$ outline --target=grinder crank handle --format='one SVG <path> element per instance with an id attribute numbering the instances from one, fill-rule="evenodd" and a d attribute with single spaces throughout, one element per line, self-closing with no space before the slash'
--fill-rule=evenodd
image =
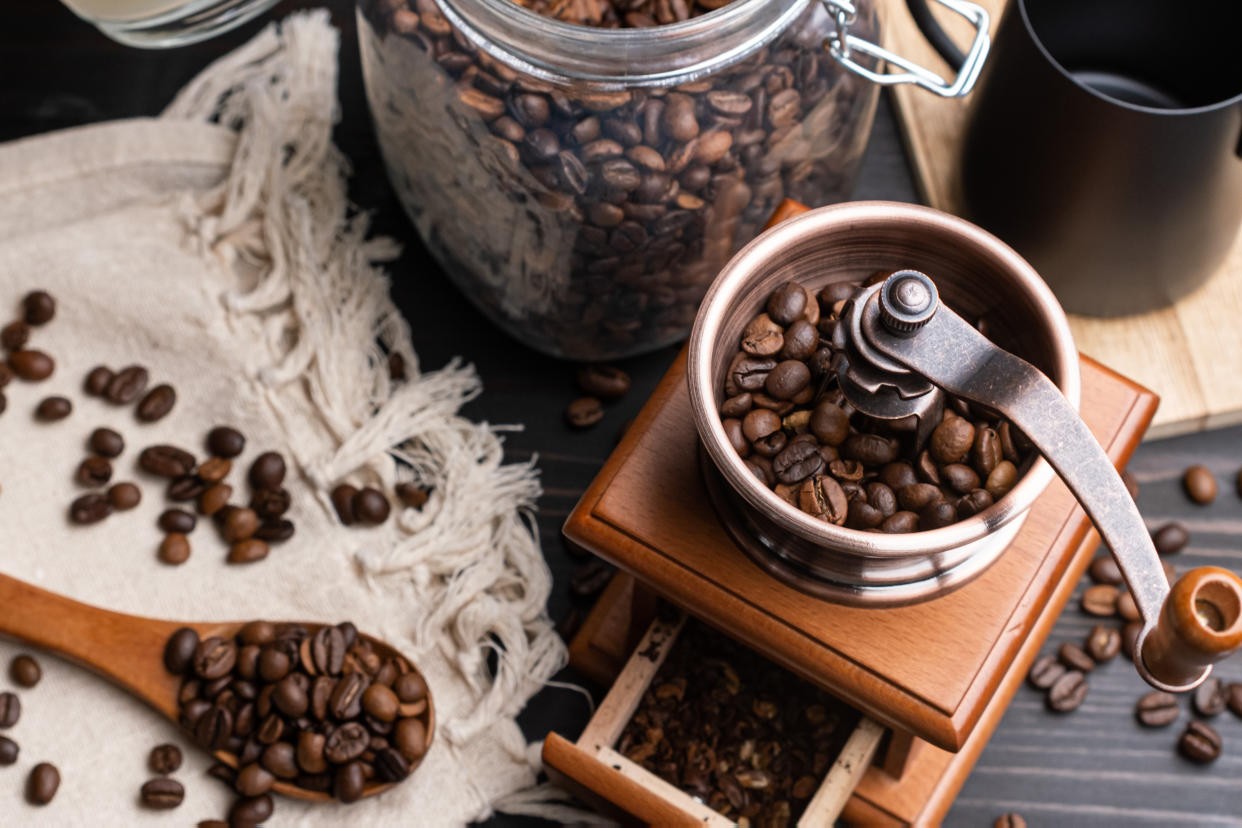
<path id="1" fill-rule="evenodd" d="M 1225 658 L 1242 644 L 1242 580 L 1227 570 L 1215 567 L 1200 567 L 1182 575 L 1170 590 L 1153 542 L 1130 495 L 1105 452 L 1053 382 L 1031 364 L 998 347 L 950 309 L 939 303 L 931 279 L 911 271 L 899 271 L 874 295 L 862 317 L 862 333 L 873 347 L 948 391 L 1003 413 L 1027 436 L 1074 494 L 1111 550 L 1141 614 L 1144 625 L 1135 645 L 1134 661 L 1139 674 L 1154 687 L 1174 693 L 1191 689 L 1206 679 L 1213 663 Z M 928 305 L 919 307 L 925 291 L 931 291 Z M 922 289 L 909 280 L 916 276 L 925 283 Z"/>

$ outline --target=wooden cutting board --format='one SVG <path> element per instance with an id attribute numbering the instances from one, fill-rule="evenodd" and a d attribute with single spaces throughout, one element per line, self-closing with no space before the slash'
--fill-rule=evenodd
<path id="1" fill-rule="evenodd" d="M 1108 319 L 1069 315 L 1078 350 L 1155 391 L 1162 398 L 1146 440 L 1242 423 L 1242 374 L 1235 365 L 1242 351 L 1242 233 L 1219 273 L 1201 289 L 1170 307 L 1152 313 Z M 957 154 L 967 106 L 965 99 L 945 99 L 911 86 L 893 87 L 893 100 L 917 184 L 926 203 L 956 215 L 961 202 Z M 884 26 L 886 47 L 948 77 L 951 71 L 923 38 L 902 0 L 886 0 Z M 969 41 L 969 28 L 956 16 L 932 2 L 933 12 L 960 45 Z M 973 0 L 991 11 L 993 32 L 1007 0 Z"/>

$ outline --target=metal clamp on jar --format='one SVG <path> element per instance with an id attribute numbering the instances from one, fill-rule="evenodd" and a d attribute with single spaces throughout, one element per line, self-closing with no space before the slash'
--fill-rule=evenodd
<path id="1" fill-rule="evenodd" d="M 711 493 L 727 529 L 755 561 L 794 586 L 830 599 L 861 605 L 890 606 L 940 595 L 982 572 L 1006 548 L 1026 512 L 1055 471 L 1081 503 L 1115 557 L 1144 621 L 1133 656 L 1138 672 L 1152 687 L 1183 692 L 1204 681 L 1212 665 L 1242 646 L 1242 582 L 1228 570 L 1208 566 L 1185 573 L 1171 589 L 1140 514 L 1109 459 L 1077 414 L 1077 358 L 1063 312 L 1030 266 L 1005 245 L 967 222 L 928 209 L 894 204 L 862 203 L 812 211 L 765 234 L 736 256 L 709 292 L 691 337 L 689 383 Z M 897 536 L 869 533 L 824 523 L 788 505 L 748 474 L 724 437 L 717 411 L 728 347 L 763 296 L 788 279 L 813 287 L 856 276 L 862 267 L 893 272 L 887 279 L 858 290 L 843 310 L 833 333 L 836 378 L 845 399 L 862 414 L 880 420 L 917 420 L 911 429 L 918 446 L 940 421 L 946 392 L 1000 413 L 1021 430 L 1042 456 L 1012 491 L 989 508 L 954 526 Z M 953 304 L 998 313 L 1005 340 L 1045 367 L 1045 371 L 992 342 L 941 300 L 939 286 Z"/>

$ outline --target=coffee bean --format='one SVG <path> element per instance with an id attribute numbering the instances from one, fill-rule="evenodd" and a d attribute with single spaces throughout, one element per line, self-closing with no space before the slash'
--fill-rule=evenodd
<path id="1" fill-rule="evenodd" d="M 253 536 L 259 527 L 259 519 L 255 512 L 248 508 L 234 508 L 229 510 L 220 527 L 221 537 L 230 544 L 245 540 Z"/>
<path id="2" fill-rule="evenodd" d="M 270 818 L 274 809 L 274 804 L 270 795 L 266 794 L 256 797 L 238 798 L 229 810 L 229 825 L 233 828 L 250 828 L 250 826 L 259 826 Z"/>
<path id="3" fill-rule="evenodd" d="M 93 488 L 102 487 L 110 481 L 113 471 L 111 464 L 107 459 L 97 456 L 89 456 L 82 461 L 75 472 L 74 480 L 80 485 Z"/>
<path id="4" fill-rule="evenodd" d="M 307 773 L 321 773 L 327 770 L 328 766 L 323 754 L 326 738 L 323 734 L 310 731 L 304 731 L 299 735 L 296 751 L 296 760 L 299 767 Z"/>
<path id="5" fill-rule="evenodd" d="M 940 501 L 943 496 L 938 487 L 927 483 L 915 483 L 901 487 L 896 492 L 897 499 L 899 506 L 903 509 L 913 511 L 920 511 Z"/>
<path id="6" fill-rule="evenodd" d="M 957 521 L 957 509 L 953 504 L 942 501 L 927 505 L 919 513 L 919 528 L 923 530 L 930 530 L 945 527 Z"/>
<path id="7" fill-rule="evenodd" d="M 184 787 L 174 779 L 164 778 L 154 778 L 143 784 L 140 793 L 140 798 L 143 805 L 148 808 L 159 810 L 166 810 L 178 807 L 184 799 Z"/>
<path id="8" fill-rule="evenodd" d="M 361 798 L 365 787 L 365 777 L 361 763 L 355 761 L 344 765 L 336 770 L 333 779 L 333 791 L 336 798 L 345 803 L 351 803 Z"/>
<path id="9" fill-rule="evenodd" d="M 814 441 L 793 441 L 772 459 L 773 471 L 779 481 L 789 485 L 798 483 L 808 477 L 819 473 L 824 465 L 824 461 Z"/>
<path id="10" fill-rule="evenodd" d="M 165 668 L 174 675 L 180 675 L 188 671 L 193 665 L 194 657 L 200 642 L 197 632 L 191 628 L 183 627 L 175 631 L 166 644 L 163 659 Z"/>
<path id="11" fill-rule="evenodd" d="M 772 357 L 781 352 L 784 346 L 784 330 L 765 313 L 761 313 L 749 322 L 743 332 L 740 346 L 743 352 L 760 357 Z"/>
<path id="12" fill-rule="evenodd" d="M 343 764 L 359 757 L 368 748 L 370 737 L 363 725 L 356 722 L 348 722 L 333 730 L 327 737 L 324 749 L 325 758 L 335 764 Z"/>
<path id="13" fill-rule="evenodd" d="M 603 417 L 604 413 L 601 401 L 595 397 L 582 397 L 571 402 L 565 412 L 565 420 L 570 426 L 580 429 L 588 428 L 598 423 Z"/>
<path id="14" fill-rule="evenodd" d="M 1089 575 L 1096 584 L 1107 584 L 1119 587 L 1124 581 L 1119 567 L 1111 554 L 1102 554 L 1093 559 L 1089 569 Z"/>
<path id="15" fill-rule="evenodd" d="M 228 459 L 233 459 L 243 452 L 245 445 L 245 439 L 241 432 L 229 426 L 215 426 L 208 434 L 206 441 L 206 447 L 212 456 Z"/>
<path id="16" fill-rule="evenodd" d="M 627 373 L 616 367 L 604 365 L 590 365 L 581 367 L 577 372 L 576 379 L 578 385 L 587 395 L 603 399 L 617 399 L 625 395 L 630 386 L 630 378 Z"/>
<path id="17" fill-rule="evenodd" d="M 249 482 L 256 488 L 279 489 L 283 483 L 286 473 L 286 466 L 283 456 L 276 452 L 269 451 L 257 456 L 249 471 Z"/>
<path id="18" fill-rule="evenodd" d="M 1036 689 L 1045 690 L 1049 688 L 1066 672 L 1066 668 L 1057 661 L 1056 657 L 1049 654 L 1045 654 L 1038 657 L 1032 666 L 1027 678 L 1029 684 Z"/>
<path id="19" fill-rule="evenodd" d="M 173 478 L 168 485 L 166 492 L 168 499 L 174 502 L 186 502 L 198 499 L 210 485 L 195 474 L 186 474 Z"/>
<path id="20" fill-rule="evenodd" d="M 779 416 L 767 409 L 755 409 L 746 414 L 741 423 L 742 433 L 746 440 L 753 442 L 764 438 L 780 429 L 782 424 Z"/>
<path id="21" fill-rule="evenodd" d="M 197 519 L 194 514 L 184 510 L 175 508 L 164 511 L 159 517 L 157 523 L 159 528 L 166 533 L 179 533 L 185 535 L 193 531 L 196 527 Z"/>
<path id="22" fill-rule="evenodd" d="M 91 451 L 104 458 L 114 458 L 123 453 L 125 443 L 123 437 L 117 432 L 111 429 L 102 427 L 94 430 L 88 439 L 88 445 Z"/>
<path id="23" fill-rule="evenodd" d="M 229 709 L 216 703 L 210 707 L 198 717 L 194 724 L 194 737 L 199 746 L 209 750 L 219 750 L 225 748 L 232 734 L 233 722 L 233 717 Z"/>
<path id="24" fill-rule="evenodd" d="M 227 560 L 232 564 L 245 564 L 252 563 L 265 559 L 269 553 L 270 548 L 267 542 L 261 539 L 253 537 L 233 544 L 230 548 Z"/>
<path id="25" fill-rule="evenodd" d="M 1080 646 L 1071 642 L 1065 642 L 1058 649 L 1058 659 L 1069 668 L 1083 673 L 1090 672 L 1095 666 L 1095 662 L 1089 654 Z"/>
<path id="26" fill-rule="evenodd" d="M 905 533 L 917 531 L 919 522 L 919 515 L 914 512 L 902 510 L 897 512 L 885 520 L 879 527 L 881 532 L 893 534 L 898 533 Z"/>
<path id="27" fill-rule="evenodd" d="M 975 437 L 975 430 L 970 422 L 960 417 L 950 417 L 938 425 L 933 431 L 928 444 L 928 449 L 932 457 L 939 462 L 945 464 L 957 463 L 966 457 L 973 444 Z"/>
<path id="28" fill-rule="evenodd" d="M 1088 683 L 1084 674 L 1077 670 L 1070 670 L 1054 682 L 1050 688 L 1046 700 L 1047 706 L 1055 712 L 1069 712 L 1080 706 L 1085 699 L 1088 691 Z"/>
<path id="29" fill-rule="evenodd" d="M 0 736 L 0 767 L 12 765 L 17 761 L 20 751 L 18 743 L 7 737 Z"/>
<path id="30" fill-rule="evenodd" d="M 50 377 L 55 369 L 55 363 L 53 359 L 42 351 L 31 349 L 23 349 L 9 353 L 8 364 L 15 376 L 27 381 L 43 381 Z"/>
<path id="31" fill-rule="evenodd" d="M 352 499 L 352 511 L 357 521 L 364 523 L 375 525 L 382 523 L 390 516 L 390 504 L 384 494 L 377 489 L 370 487 L 366 487 L 357 492 Z"/>
<path id="32" fill-rule="evenodd" d="M 1016 813 L 1006 813 L 997 818 L 993 824 L 993 828 L 1026 828 L 1027 824 L 1024 818 L 1020 815 Z"/>
<path id="33" fill-rule="evenodd" d="M 263 521 L 254 532 L 253 538 L 270 544 L 284 542 L 295 534 L 295 527 L 293 523 L 286 519 Z"/>
<path id="34" fill-rule="evenodd" d="M 136 507 L 141 501 L 141 491 L 135 484 L 128 482 L 121 482 L 114 485 L 108 489 L 107 494 L 108 499 L 113 508 L 118 511 L 126 511 Z"/>
<path id="35" fill-rule="evenodd" d="M 176 393 L 174 388 L 167 384 L 160 384 L 148 392 L 137 405 L 136 412 L 136 418 L 143 422 L 155 422 L 166 416 L 174 407 L 176 400 Z"/>
<path id="36" fill-rule="evenodd" d="M 223 458 L 211 457 L 198 466 L 196 474 L 199 479 L 209 484 L 214 484 L 223 481 L 231 470 L 231 462 Z"/>
<path id="37" fill-rule="evenodd" d="M 105 366 L 99 365 L 89 371 L 85 378 L 83 387 L 85 392 L 90 396 L 102 396 L 105 392 L 108 385 L 112 380 L 114 376 L 113 371 Z"/>
<path id="38" fill-rule="evenodd" d="M 769 317 L 779 325 L 788 326 L 801 317 L 806 307 L 806 294 L 800 285 L 795 282 L 785 282 L 772 293 L 766 305 L 766 310 Z"/>
<path id="39" fill-rule="evenodd" d="M 881 466 L 894 461 L 897 455 L 898 445 L 896 440 L 873 434 L 855 434 L 848 437 L 840 446 L 841 455 L 847 459 L 859 461 L 867 466 Z"/>
<path id="40" fill-rule="evenodd" d="M 121 370 L 111 379 L 106 388 L 103 395 L 109 402 L 119 405 L 127 405 L 135 401 L 146 389 L 149 377 L 148 371 L 144 367 L 137 365 L 131 365 Z"/>
<path id="41" fill-rule="evenodd" d="M 348 526 L 353 524 L 356 518 L 354 514 L 352 503 L 354 496 L 359 492 L 356 488 L 348 484 L 338 484 L 332 491 L 330 497 L 341 524 Z"/>
<path id="42" fill-rule="evenodd" d="M 390 722 L 396 719 L 399 705 L 398 697 L 392 689 L 377 683 L 370 686 L 365 692 L 362 699 L 363 709 L 371 716 L 382 721 Z"/>
<path id="43" fill-rule="evenodd" d="M 42 675 L 40 664 L 31 656 L 26 654 L 20 654 L 11 660 L 9 673 L 13 682 L 21 687 L 31 688 L 37 685 Z"/>
<path id="44" fill-rule="evenodd" d="M 278 741 L 268 745 L 263 751 L 259 763 L 267 770 L 279 779 L 294 779 L 298 774 L 298 768 L 296 762 L 295 747 L 290 742 Z M 293 677 L 287 677 L 283 682 L 287 682 Z"/>
<path id="45" fill-rule="evenodd" d="M 60 775 L 58 769 L 50 763 L 41 762 L 32 769 L 27 779 L 26 792 L 26 800 L 33 805 L 45 805 L 51 802 L 58 790 L 60 782 Z"/>
<path id="46" fill-rule="evenodd" d="M 1133 659 L 1139 635 L 1141 633 L 1143 626 L 1141 622 L 1136 621 L 1125 624 L 1122 630 L 1122 652 L 1129 658 Z"/>
<path id="47" fill-rule="evenodd" d="M 17 695 L 11 692 L 7 692 L 0 693 L 0 728 L 9 728 L 15 725 L 20 718 L 21 712 L 21 706 L 20 701 Z"/>
<path id="48" fill-rule="evenodd" d="M 404 718 L 399 720 L 393 732 L 392 739 L 394 745 L 408 761 L 415 762 L 421 758 L 426 750 L 426 729 L 422 721 L 416 718 Z"/>
<path id="49" fill-rule="evenodd" d="M 275 519 L 285 514 L 291 506 L 291 497 L 288 491 L 282 487 L 277 489 L 258 489 L 252 494 L 250 505 L 259 518 L 266 519 Z"/>
<path id="50" fill-rule="evenodd" d="M 174 744 L 162 744 L 152 749 L 149 755 L 148 764 L 152 772 L 162 775 L 168 775 L 179 769 L 182 763 L 182 751 Z"/>
<path id="51" fill-rule="evenodd" d="M 1109 584 L 1097 584 L 1086 589 L 1081 597 L 1081 608 L 1088 614 L 1099 617 L 1110 617 L 1117 613 L 1118 605 L 1119 591 L 1116 586 Z"/>
<path id="52" fill-rule="evenodd" d="M 1091 630 L 1085 643 L 1085 650 L 1098 665 L 1115 658 L 1121 649 L 1121 634 L 1116 628 L 1098 625 Z"/>
<path id="53" fill-rule="evenodd" d="M 850 504 L 842 487 L 832 476 L 818 474 L 803 482 L 799 491 L 799 507 L 805 512 L 821 520 L 838 525 L 844 525 L 849 515 Z"/>
<path id="54" fill-rule="evenodd" d="M 1236 716 L 1242 718 L 1242 683 L 1234 682 L 1228 685 L 1226 689 L 1227 705 L 1230 711 Z"/>
<path id="55" fill-rule="evenodd" d="M 572 594 L 581 598 L 590 598 L 601 592 L 611 580 L 615 570 L 612 565 L 598 558 L 592 558 L 585 563 L 574 569 L 570 581 L 570 587 Z"/>
<path id="56" fill-rule="evenodd" d="M 170 533 L 165 536 L 158 547 L 158 557 L 163 563 L 171 565 L 179 565 L 187 561 L 191 553 L 191 548 L 187 537 L 180 533 Z"/>
<path id="57" fill-rule="evenodd" d="M 1158 554 L 1163 555 L 1174 554 L 1181 551 L 1187 544 L 1189 540 L 1189 535 L 1186 529 L 1181 523 L 1171 522 L 1163 525 L 1152 533 L 1152 539 Z"/>
<path id="58" fill-rule="evenodd" d="M 1218 677 L 1210 676 L 1194 690 L 1192 701 L 1195 712 L 1199 715 L 1205 717 L 1213 717 L 1223 712 L 1227 705 L 1229 697 L 1224 685 Z"/>
<path id="59" fill-rule="evenodd" d="M 1164 727 L 1174 722 L 1179 714 L 1179 707 L 1177 697 L 1169 693 L 1160 691 L 1153 691 L 1142 696 L 1136 704 L 1135 713 L 1137 720 L 1145 727 Z"/>
<path id="60" fill-rule="evenodd" d="M 35 410 L 35 419 L 44 422 L 55 422 L 67 418 L 71 413 L 73 407 L 71 401 L 64 397 L 58 396 L 52 396 L 44 399 L 38 404 Z"/>
<path id="61" fill-rule="evenodd" d="M 1182 734 L 1178 743 L 1178 751 L 1187 759 L 1197 764 L 1206 764 L 1216 760 L 1220 756 L 1222 749 L 1222 740 L 1218 733 L 1207 723 L 1197 720 L 1191 720 Z"/>
<path id="62" fill-rule="evenodd" d="M 226 506 L 233 492 L 232 487 L 224 483 L 218 483 L 210 486 L 198 497 L 198 509 L 200 513 L 206 516 L 214 515 Z"/>
<path id="63" fill-rule="evenodd" d="M 245 797 L 256 797 L 268 793 L 272 788 L 276 778 L 272 773 L 257 763 L 251 763 L 242 768 L 239 772 L 234 784 L 238 793 Z"/>
<path id="64" fill-rule="evenodd" d="M 374 762 L 377 778 L 382 782 L 400 782 L 408 776 L 410 771 L 410 764 L 401 753 L 389 747 L 385 747 L 377 752 Z"/>
<path id="65" fill-rule="evenodd" d="M 202 678 L 209 679 L 218 679 L 231 671 L 236 661 L 237 649 L 236 644 L 231 640 L 213 636 L 203 640 L 196 647 L 193 658 L 193 664 L 196 674 Z"/>
<path id="66" fill-rule="evenodd" d="M 1186 470 L 1183 476 L 1183 485 L 1187 494 L 1192 501 L 1201 505 L 1210 503 L 1215 499 L 1217 492 L 1217 484 L 1210 470 L 1201 465 L 1193 465 Z"/>
<path id="67" fill-rule="evenodd" d="M 89 493 L 76 499 L 70 504 L 69 515 L 70 519 L 73 523 L 84 525 L 96 523 L 106 518 L 113 510 L 112 504 L 106 495 L 97 493 Z"/>
<path id="68" fill-rule="evenodd" d="M 426 698 L 428 691 L 425 681 L 421 675 L 411 672 L 398 677 L 393 684 L 393 689 L 401 703 L 406 704 L 416 702 Z"/>
<path id="69" fill-rule="evenodd" d="M 1120 593 L 1117 603 L 1116 611 L 1119 616 L 1127 621 L 1139 621 L 1141 617 L 1132 593 L 1128 591 Z"/>
<path id="70" fill-rule="evenodd" d="M 190 474 L 196 469 L 196 460 L 190 453 L 170 445 L 154 445 L 143 450 L 139 456 L 139 466 L 145 471 L 156 476 L 168 478 L 175 478 Z"/>
<path id="71" fill-rule="evenodd" d="M 45 291 L 37 290 L 29 293 L 23 298 L 24 320 L 28 325 L 37 326 L 45 324 L 55 316 L 56 304 L 52 296 Z"/>
<path id="72" fill-rule="evenodd" d="M 9 323 L 0 330 L 0 346 L 9 351 L 19 351 L 28 343 L 31 332 L 30 326 L 26 322 L 20 320 Z"/>
<path id="73" fill-rule="evenodd" d="M 395 485 L 395 493 L 404 505 L 411 508 L 420 509 L 425 505 L 429 497 L 428 490 L 408 482 L 402 482 Z"/>

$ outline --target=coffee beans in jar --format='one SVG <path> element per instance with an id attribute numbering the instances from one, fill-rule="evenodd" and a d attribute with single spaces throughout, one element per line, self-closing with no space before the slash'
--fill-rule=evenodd
<path id="1" fill-rule="evenodd" d="M 594 0 L 570 4 L 523 0 L 482 20 L 469 0 L 364 0 L 359 36 L 368 95 L 391 180 L 425 242 L 472 300 L 509 332 L 545 353 L 597 361 L 653 349 L 685 336 L 706 287 L 739 246 L 755 236 L 784 197 L 815 206 L 847 198 L 874 113 L 875 88 L 839 67 L 822 46 L 836 24 L 818 3 L 791 21 L 778 19 L 791 5 L 771 2 L 749 22 L 702 28 L 698 34 L 660 31 L 660 27 L 710 13 L 727 3 Z M 874 39 L 877 25 L 871 2 L 860 2 L 851 33 Z M 500 57 L 540 49 L 540 76 L 526 74 Z M 633 31 L 623 50 L 610 32 L 586 33 L 584 28 L 653 28 L 649 39 Z M 519 6 L 571 26 L 555 33 Z M 443 13 L 451 5 L 461 25 L 482 28 L 464 34 Z"/>
<path id="2" fill-rule="evenodd" d="M 719 410 L 725 434 L 754 477 L 791 505 L 827 523 L 858 530 L 901 533 L 940 528 L 983 511 L 1010 491 L 1035 455 L 1032 447 L 1015 427 L 998 415 L 949 396 L 943 416 L 923 445 L 916 445 L 914 431 L 857 413 L 838 385 L 832 334 L 845 305 L 861 283 L 836 281 L 815 292 L 789 281 L 773 291 L 763 309 L 745 326 L 727 371 Z"/>

